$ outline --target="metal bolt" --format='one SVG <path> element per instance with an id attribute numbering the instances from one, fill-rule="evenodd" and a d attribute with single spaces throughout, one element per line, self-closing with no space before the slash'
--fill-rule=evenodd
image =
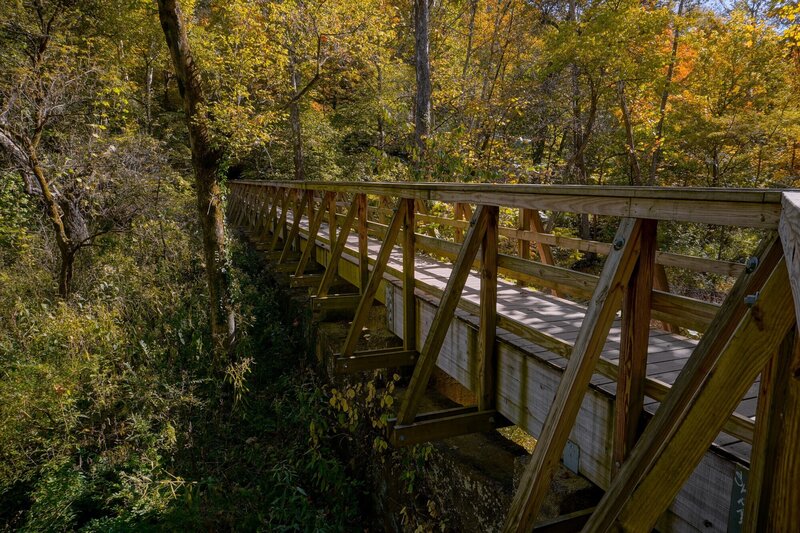
<path id="1" fill-rule="evenodd" d="M 749 307 L 750 307 L 754 306 L 757 302 L 759 297 L 760 292 L 756 292 L 756 293 L 745 296 L 744 301 L 745 304 Z"/>
<path id="2" fill-rule="evenodd" d="M 401 435 L 400 434 L 399 439 L 401 442 L 406 440 L 406 436 L 405 435 Z"/>
<path id="3" fill-rule="evenodd" d="M 752 273 L 757 267 L 759 263 L 759 259 L 754 256 L 750 256 L 747 260 L 745 264 L 745 269 L 747 273 Z"/>
<path id="4" fill-rule="evenodd" d="M 614 241 L 613 246 L 614 250 L 618 250 L 617 251 L 622 249 L 625 243 L 625 239 L 623 238 L 619 238 Z"/>

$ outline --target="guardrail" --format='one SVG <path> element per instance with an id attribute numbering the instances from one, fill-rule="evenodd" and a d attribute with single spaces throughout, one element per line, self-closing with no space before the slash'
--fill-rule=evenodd
<path id="1" fill-rule="evenodd" d="M 357 232 L 361 291 L 350 332 L 340 355 L 342 363 L 358 369 L 413 364 L 414 372 L 402 401 L 393 433 L 395 443 L 409 443 L 423 435 L 443 436 L 492 428 L 503 419 L 496 414 L 496 327 L 500 327 L 569 359 L 532 460 L 509 513 L 507 530 L 530 530 L 594 371 L 617 381 L 612 458 L 618 467 L 604 499 L 594 512 L 586 515 L 588 530 L 606 531 L 615 524 L 629 530 L 649 530 L 674 497 L 720 430 L 754 444 L 751 476 L 746 524 L 754 531 L 774 518 L 793 519 L 774 495 L 798 490 L 766 470 L 778 459 L 768 451 L 797 439 L 776 429 L 781 400 L 797 386 L 774 368 L 783 368 L 796 352 L 793 337 L 796 321 L 783 245 L 795 235 L 787 229 L 779 239 L 776 229 L 795 227 L 786 222 L 785 191 L 512 185 L 231 181 L 230 218 L 270 237 L 271 249 L 283 242 L 279 262 L 285 264 L 293 248 L 299 251 L 300 219 L 307 216 L 309 242 L 316 242 L 322 222 L 327 220 L 331 259 L 320 279 L 304 276 L 314 246 L 306 246 L 293 269 L 298 282 L 317 286 L 317 296 L 327 296 L 352 227 Z M 456 412 L 420 415 L 417 410 L 456 307 L 480 316 L 477 348 L 480 374 L 476 391 L 477 406 Z M 573 344 L 496 313 L 498 275 L 589 303 L 577 340 Z M 744 264 L 657 250 L 657 228 L 659 220 L 762 229 L 761 245 Z M 364 353 L 354 351 L 395 243 L 403 249 L 404 349 Z M 645 371 L 651 318 L 662 322 L 664 329 L 689 328 L 703 335 L 673 387 L 647 376 Z M 540 213 L 545 210 L 621 218 L 612 243 L 561 236 L 547 232 Z M 737 279 L 722 306 L 669 292 L 664 266 L 728 276 Z M 453 260 L 452 273 L 444 291 L 415 278 L 414 257 L 418 251 Z M 601 275 L 596 276 L 555 265 L 554 247 L 606 255 Z M 415 287 L 442 298 L 422 347 L 417 353 Z M 763 375 L 756 422 L 733 411 L 759 374 Z M 600 356 L 611 325 L 621 309 L 622 340 L 618 363 Z M 480 305 L 459 298 L 472 267 L 481 271 Z M 639 428 L 645 395 L 663 404 L 642 433 Z M 368 235 L 379 237 L 383 244 L 369 272 Z M 500 207 L 519 209 L 514 227 L 501 225 Z M 450 204 L 453 219 L 429 212 L 430 201 Z M 793 486 L 800 484 L 800 465 L 785 452 Z M 499 237 L 516 241 L 515 253 L 500 253 Z M 799 219 L 790 206 L 791 221 Z"/>

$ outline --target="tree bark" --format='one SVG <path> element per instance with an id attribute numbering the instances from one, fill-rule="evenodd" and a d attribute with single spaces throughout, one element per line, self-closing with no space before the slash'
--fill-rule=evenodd
<path id="1" fill-rule="evenodd" d="M 671 55 L 666 75 L 664 88 L 661 95 L 659 111 L 659 120 L 656 127 L 655 136 L 655 147 L 653 151 L 648 182 L 650 186 L 656 185 L 656 175 L 660 160 L 662 151 L 663 137 L 663 130 L 666 114 L 666 110 L 676 63 L 680 34 L 679 30 L 676 26 L 673 30 L 673 35 Z M 684 0 L 679 0 L 677 15 L 679 17 L 683 14 Z"/>
<path id="2" fill-rule="evenodd" d="M 159 16 L 174 68 L 179 90 L 182 97 L 188 127 L 197 194 L 197 203 L 200 219 L 211 312 L 211 326 L 215 353 L 219 356 L 229 355 L 235 343 L 236 327 L 235 312 L 230 292 L 230 272 L 225 241 L 224 211 L 219 181 L 220 173 L 221 151 L 213 146 L 208 125 L 208 118 L 204 109 L 205 100 L 200 72 L 193 59 L 181 10 L 176 0 L 158 0 Z"/>
<path id="3" fill-rule="evenodd" d="M 623 120 L 624 127 L 626 135 L 627 149 L 630 172 L 630 184 L 636 186 L 642 185 L 641 172 L 636 152 L 632 121 L 625 94 L 625 82 L 621 79 L 617 84 L 618 97 Z"/>
<path id="4" fill-rule="evenodd" d="M 415 0 L 414 22 L 415 26 L 415 59 L 416 81 L 415 116 L 415 142 L 418 152 L 417 158 L 418 162 L 417 169 L 420 172 L 426 149 L 426 139 L 430 132 L 432 121 L 431 92 L 432 94 L 429 51 L 429 7 L 428 0 Z"/>
<path id="5" fill-rule="evenodd" d="M 291 136 L 292 142 L 294 170 L 294 180 L 304 180 L 306 176 L 305 170 L 303 145 L 302 136 L 302 126 L 299 103 L 300 96 L 299 95 L 300 75 L 295 55 L 291 50 L 289 55 L 290 59 L 291 79 L 293 90 L 293 97 L 289 104 Z"/>

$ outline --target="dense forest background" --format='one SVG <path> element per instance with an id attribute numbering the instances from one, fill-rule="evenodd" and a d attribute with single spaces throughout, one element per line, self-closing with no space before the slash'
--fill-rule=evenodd
<path id="1" fill-rule="evenodd" d="M 330 393 L 306 367 L 309 353 L 302 317 L 280 303 L 279 289 L 264 280 L 259 263 L 229 233 L 221 254 L 203 254 L 208 226 L 198 217 L 197 142 L 188 133 L 200 123 L 214 164 L 212 200 L 224 203 L 227 179 L 402 180 L 731 187 L 794 187 L 800 179 L 800 11 L 796 1 L 468 0 L 182 0 L 179 6 L 204 95 L 187 114 L 185 85 L 165 39 L 165 0 L 11 0 L 0 3 L 0 528 L 37 530 L 122 530 L 152 527 L 345 529 L 357 525 L 362 487 L 333 448 L 354 425 L 331 410 Z M 662 238 L 684 244 L 681 251 L 737 259 L 730 237 L 706 228 L 689 237 L 677 231 Z M 220 349 L 211 330 L 220 308 L 206 289 L 211 268 L 224 273 L 225 311 L 236 315 L 236 339 Z M 562 233 L 594 238 L 604 229 L 582 218 L 558 220 Z M 582 259 L 574 254 L 558 258 L 566 265 Z"/>

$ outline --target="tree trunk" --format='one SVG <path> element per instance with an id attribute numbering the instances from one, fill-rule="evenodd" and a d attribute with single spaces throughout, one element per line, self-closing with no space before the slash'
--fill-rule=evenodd
<path id="1" fill-rule="evenodd" d="M 673 30 L 673 35 L 671 55 L 666 75 L 664 88 L 662 92 L 659 110 L 659 120 L 656 127 L 655 136 L 655 147 L 653 151 L 648 182 L 650 186 L 656 185 L 656 175 L 662 151 L 663 137 L 663 130 L 666 114 L 666 110 L 676 63 L 679 41 L 680 32 L 677 26 Z M 683 14 L 684 0 L 679 0 L 677 15 L 679 17 Z"/>
<path id="2" fill-rule="evenodd" d="M 207 117 L 202 107 L 205 102 L 199 70 L 192 56 L 181 11 L 176 0 L 158 0 L 159 16 L 174 67 L 180 93 L 182 97 L 188 127 L 197 194 L 197 202 L 201 225 L 206 270 L 209 289 L 211 316 L 211 327 L 214 343 L 214 351 L 218 356 L 229 355 L 235 341 L 236 327 L 235 312 L 230 293 L 230 272 L 225 241 L 224 211 L 219 183 L 221 155 L 220 151 L 212 146 Z"/>
<path id="3" fill-rule="evenodd" d="M 631 118 L 630 111 L 628 107 L 625 92 L 625 82 L 620 79 L 617 84 L 618 97 L 623 120 L 624 127 L 626 135 L 628 157 L 630 172 L 630 184 L 637 186 L 642 185 L 641 176 L 641 172 L 635 148 L 635 143 Z"/>
<path id="4" fill-rule="evenodd" d="M 432 90 L 431 86 L 429 50 L 429 7 L 428 0 L 415 0 L 415 59 L 416 81 L 415 116 L 415 143 L 418 151 L 417 160 L 417 171 L 420 172 L 426 149 L 426 139 L 430 132 L 432 120 L 431 95 Z"/>
<path id="5" fill-rule="evenodd" d="M 294 172 L 294 180 L 304 180 L 306 176 L 304 161 L 304 154 L 302 136 L 302 125 L 300 113 L 299 99 L 298 97 L 300 89 L 300 76 L 295 55 L 290 51 L 289 58 L 291 73 L 291 81 L 293 89 L 293 97 L 289 105 L 291 134 L 293 154 Z"/>

